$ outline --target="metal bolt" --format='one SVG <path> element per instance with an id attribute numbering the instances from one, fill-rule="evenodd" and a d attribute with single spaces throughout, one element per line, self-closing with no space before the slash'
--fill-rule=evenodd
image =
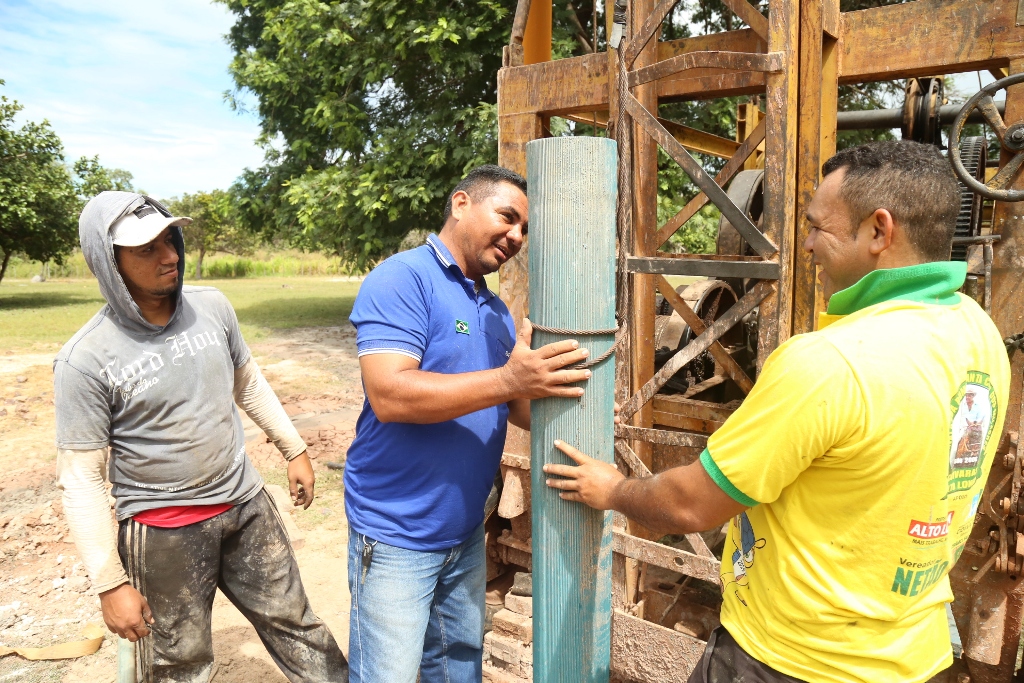
<path id="1" fill-rule="evenodd" d="M 1015 142 L 1020 142 L 1024 141 L 1024 129 L 1017 129 L 1011 133 L 1010 138 Z"/>

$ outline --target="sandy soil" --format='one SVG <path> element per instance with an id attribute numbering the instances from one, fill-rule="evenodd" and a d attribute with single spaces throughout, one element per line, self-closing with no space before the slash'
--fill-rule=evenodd
<path id="1" fill-rule="evenodd" d="M 81 639 L 80 631 L 87 622 L 102 623 L 99 603 L 78 560 L 63 517 L 59 492 L 54 485 L 54 418 L 51 361 L 58 348 L 41 345 L 18 353 L 0 351 L 0 467 L 5 474 L 0 480 L 0 645 L 36 647 Z M 316 500 L 309 510 L 291 512 L 305 539 L 296 553 L 313 610 L 328 624 L 347 654 L 349 598 L 345 570 L 347 538 L 341 472 L 327 468 L 326 461 L 343 462 L 363 399 L 352 329 L 347 327 L 296 329 L 250 343 L 253 354 L 307 443 L 317 473 Z M 219 592 L 214 607 L 213 625 L 217 683 L 285 682 L 249 623 Z M 104 683 L 116 680 L 116 641 L 110 635 L 95 655 L 57 662 L 31 662 L 12 654 L 0 660 L 0 681 L 54 681 Z M 284 461 L 259 429 L 244 417 L 249 454 L 267 482 L 287 487 Z"/>

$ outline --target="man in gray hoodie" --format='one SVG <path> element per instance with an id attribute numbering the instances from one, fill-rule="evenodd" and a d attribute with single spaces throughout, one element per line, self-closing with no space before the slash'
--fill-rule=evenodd
<path id="1" fill-rule="evenodd" d="M 172 216 L 159 202 L 137 193 L 103 192 L 88 203 L 80 218 L 81 247 L 107 303 L 63 348 L 54 362 L 58 474 L 70 530 L 102 605 L 105 623 L 116 634 L 139 643 L 137 664 L 145 681 L 206 682 L 212 674 L 211 610 L 218 587 L 251 622 L 276 663 L 291 681 L 347 681 L 347 663 L 330 631 L 309 606 L 281 519 L 260 477 L 245 453 L 244 434 L 236 403 L 268 434 L 288 461 L 288 476 L 295 505 L 310 506 L 315 478 L 303 443 L 250 355 L 229 300 L 215 288 L 183 286 L 184 246 L 181 230 L 191 219 Z M 118 530 L 111 520 L 104 481 L 104 466 L 111 484 Z"/>

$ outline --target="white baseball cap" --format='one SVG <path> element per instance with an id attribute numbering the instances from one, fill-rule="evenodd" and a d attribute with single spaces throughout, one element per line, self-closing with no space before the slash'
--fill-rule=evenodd
<path id="1" fill-rule="evenodd" d="M 143 245 L 155 239 L 166 228 L 170 226 L 183 226 L 192 223 L 192 218 L 167 216 L 147 202 L 120 218 L 112 225 L 110 230 L 113 244 L 120 246 L 131 247 Z"/>

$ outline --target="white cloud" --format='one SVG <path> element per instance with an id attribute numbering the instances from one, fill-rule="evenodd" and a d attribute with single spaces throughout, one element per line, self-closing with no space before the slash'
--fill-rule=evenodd
<path id="1" fill-rule="evenodd" d="M 229 186 L 245 167 L 260 165 L 263 153 L 253 142 L 259 131 L 255 116 L 231 111 L 222 94 L 234 87 L 227 70 L 232 54 L 224 39 L 234 19 L 224 6 L 199 0 L 152 2 L 102 0 L 83 3 L 71 0 L 1 0 L 0 5 L 0 77 L 7 82 L 0 92 L 24 105 L 24 119 L 48 119 L 63 140 L 68 160 L 99 154 L 102 164 L 132 171 L 137 185 L 159 197 Z"/>

